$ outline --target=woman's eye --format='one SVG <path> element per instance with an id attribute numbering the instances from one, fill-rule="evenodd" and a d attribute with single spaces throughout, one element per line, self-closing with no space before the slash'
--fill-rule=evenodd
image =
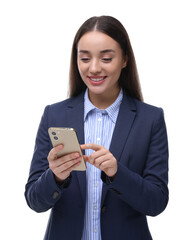
<path id="1" fill-rule="evenodd" d="M 102 60 L 105 62 L 111 62 L 112 60 L 112 58 L 103 58 Z"/>
<path id="2" fill-rule="evenodd" d="M 81 58 L 81 61 L 86 62 L 90 61 L 89 60 L 89 58 Z"/>

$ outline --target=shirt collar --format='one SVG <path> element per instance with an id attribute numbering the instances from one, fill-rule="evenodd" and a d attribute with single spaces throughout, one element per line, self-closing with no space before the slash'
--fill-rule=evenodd
<path id="1" fill-rule="evenodd" d="M 95 107 L 90 100 L 88 96 L 88 87 L 85 92 L 84 99 L 84 122 L 87 116 L 90 111 L 95 110 L 106 112 L 114 123 L 116 123 L 116 121 L 118 114 L 121 102 L 122 102 L 123 96 L 123 90 L 121 89 L 119 94 L 117 98 L 114 103 L 104 110 L 101 110 Z"/>
<path id="2" fill-rule="evenodd" d="M 89 112 L 97 108 L 92 104 L 92 103 L 89 98 L 88 93 L 88 87 L 85 92 L 84 99 L 84 122 Z"/>

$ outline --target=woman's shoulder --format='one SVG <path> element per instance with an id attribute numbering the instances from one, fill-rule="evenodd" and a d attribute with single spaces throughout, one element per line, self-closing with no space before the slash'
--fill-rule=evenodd
<path id="1" fill-rule="evenodd" d="M 144 118 L 154 118 L 161 117 L 163 114 L 163 108 L 144 102 L 138 100 L 129 96 L 128 95 L 128 99 L 129 103 L 133 106 L 133 108 L 132 110 L 134 111 L 140 116 Z"/>
<path id="2" fill-rule="evenodd" d="M 144 122 L 159 122 L 164 121 L 164 113 L 163 108 L 153 105 L 143 102 L 141 102 L 137 100 L 136 102 L 137 106 L 137 116 L 138 114 L 141 119 L 144 119 Z"/>
<path id="3" fill-rule="evenodd" d="M 48 105 L 47 108 L 49 108 L 51 110 L 58 110 L 71 107 L 78 105 L 76 104 L 81 104 L 84 100 L 83 96 L 85 95 L 82 92 L 81 94 L 75 97 L 68 98 L 64 100 Z"/>
<path id="4" fill-rule="evenodd" d="M 161 107 L 157 106 L 144 102 L 138 101 L 140 100 L 134 100 L 136 101 L 136 105 L 138 109 L 144 110 L 145 111 L 156 112 L 160 111 L 159 112 L 163 109 Z"/>

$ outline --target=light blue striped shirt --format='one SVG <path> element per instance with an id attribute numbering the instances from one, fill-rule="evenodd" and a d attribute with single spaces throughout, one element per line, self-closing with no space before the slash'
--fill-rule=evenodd
<path id="1" fill-rule="evenodd" d="M 112 136 L 116 122 L 121 102 L 123 97 L 123 93 L 122 88 L 118 97 L 114 103 L 106 109 L 104 110 L 99 109 L 94 106 L 89 99 L 88 94 L 88 88 L 85 93 L 84 100 L 84 125 L 85 139 L 85 143 L 94 143 L 99 145 L 103 145 L 105 148 L 109 149 Z M 101 195 L 102 189 L 101 170 L 100 170 L 87 162 L 86 181 L 86 202 L 84 223 L 84 227 L 83 231 L 82 240 L 101 240 L 100 218 L 101 206 Z M 89 155 L 94 151 L 90 149 L 85 151 L 85 155 Z"/>

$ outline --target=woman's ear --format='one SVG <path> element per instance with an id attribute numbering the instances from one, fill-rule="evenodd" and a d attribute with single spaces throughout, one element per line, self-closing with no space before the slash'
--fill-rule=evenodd
<path id="1" fill-rule="evenodd" d="M 123 58 L 123 63 L 122 68 L 125 68 L 127 65 L 128 61 L 128 57 L 126 55 L 124 59 Z"/>

